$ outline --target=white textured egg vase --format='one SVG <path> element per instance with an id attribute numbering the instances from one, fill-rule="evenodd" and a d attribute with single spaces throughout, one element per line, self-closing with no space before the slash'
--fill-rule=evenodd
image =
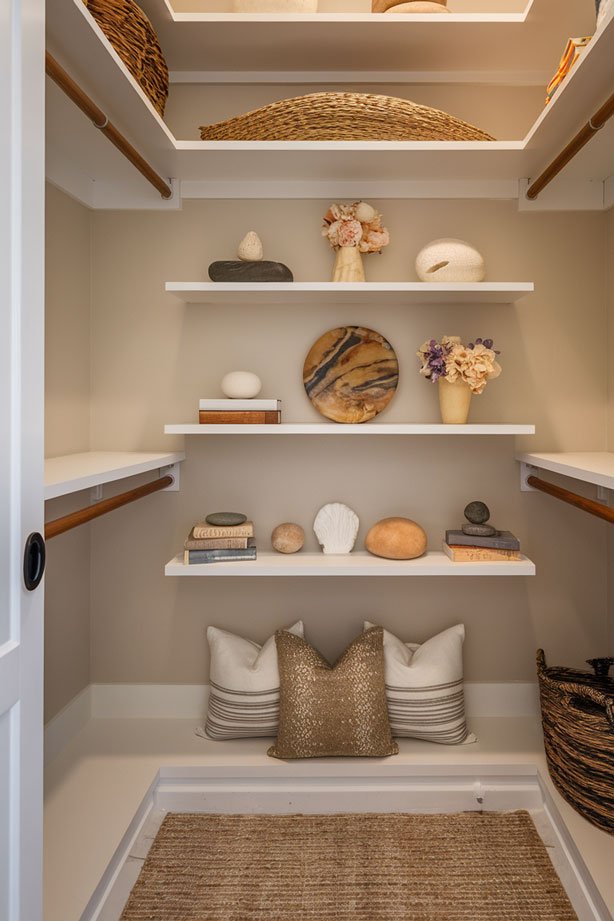
<path id="1" fill-rule="evenodd" d="M 356 246 L 341 246 L 336 251 L 332 280 L 334 282 L 365 282 L 365 276 L 362 255 Z"/>
<path id="2" fill-rule="evenodd" d="M 438 382 L 439 392 L 439 403 L 442 422 L 446 424 L 463 424 L 467 423 L 471 404 L 472 392 L 468 384 L 459 379 L 451 383 L 444 378 L 439 378 Z"/>
<path id="3" fill-rule="evenodd" d="M 236 371 L 227 373 L 223 378 L 220 385 L 222 391 L 227 398 L 234 399 L 250 399 L 256 397 L 260 392 L 262 388 L 262 383 L 259 377 L 255 373 L 246 371 Z"/>
<path id="4" fill-rule="evenodd" d="M 233 0 L 233 11 L 239 13 L 313 13 L 317 12 L 318 0 Z"/>
<path id="5" fill-rule="evenodd" d="M 470 283 L 483 281 L 485 276 L 485 266 L 483 257 L 475 247 L 465 241 L 451 238 L 442 238 L 429 243 L 418 253 L 415 264 L 416 272 L 420 280 L 424 282 L 453 282 Z"/>

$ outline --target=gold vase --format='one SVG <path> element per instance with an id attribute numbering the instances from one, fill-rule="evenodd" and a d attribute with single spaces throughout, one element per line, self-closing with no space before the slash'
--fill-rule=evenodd
<path id="1" fill-rule="evenodd" d="M 459 379 L 454 382 L 450 382 L 444 378 L 439 378 L 438 382 L 439 388 L 439 400 L 442 422 L 446 424 L 466 424 L 469 415 L 472 393 L 469 385 Z"/>
<path id="2" fill-rule="evenodd" d="M 362 256 L 357 247 L 353 246 L 344 247 L 342 246 L 336 252 L 335 260 L 332 279 L 333 282 L 365 282 L 365 277 Z"/>

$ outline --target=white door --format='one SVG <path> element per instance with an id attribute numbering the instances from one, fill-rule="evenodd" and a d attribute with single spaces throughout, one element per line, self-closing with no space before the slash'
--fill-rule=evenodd
<path id="1" fill-rule="evenodd" d="M 43 659 L 43 587 L 28 592 L 25 584 L 24 548 L 28 535 L 43 528 L 43 272 L 44 160 L 44 2 L 40 0 L 0 0 L 0 919 L 8 921 L 42 921 L 42 683 Z M 28 562 L 28 581 L 35 582 L 42 560 L 34 541 Z"/>

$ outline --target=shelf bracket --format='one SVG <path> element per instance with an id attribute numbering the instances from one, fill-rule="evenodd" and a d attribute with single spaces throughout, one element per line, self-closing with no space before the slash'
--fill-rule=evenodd
<path id="1" fill-rule="evenodd" d="M 89 500 L 91 505 L 95 504 L 103 499 L 103 484 L 98 484 L 90 489 L 90 493 Z"/>
<path id="2" fill-rule="evenodd" d="M 520 461 L 520 488 L 521 492 L 537 491 L 533 486 L 529 485 L 528 480 L 529 476 L 535 476 L 539 471 L 536 466 Z"/>
<path id="3" fill-rule="evenodd" d="M 597 485 L 597 501 L 609 507 L 610 501 L 610 490 L 606 487 Z"/>
<path id="4" fill-rule="evenodd" d="M 161 491 L 180 491 L 180 471 L 181 463 L 176 463 L 174 464 L 159 468 L 159 477 L 171 476 L 173 479 L 173 483 Z"/>

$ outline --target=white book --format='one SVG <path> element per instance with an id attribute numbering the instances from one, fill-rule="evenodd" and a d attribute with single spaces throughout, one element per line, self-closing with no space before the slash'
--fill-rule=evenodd
<path id="1" fill-rule="evenodd" d="M 228 399 L 223 398 L 219 399 L 199 399 L 199 411 L 276 411 L 281 410 L 281 400 L 273 399 Z"/>

